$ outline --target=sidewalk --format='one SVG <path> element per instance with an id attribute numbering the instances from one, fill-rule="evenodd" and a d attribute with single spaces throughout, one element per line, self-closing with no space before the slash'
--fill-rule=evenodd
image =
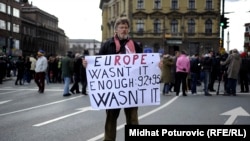
<path id="1" fill-rule="evenodd" d="M 3 78 L 3 81 L 12 80 L 14 78 L 12 77 L 7 77 Z"/>

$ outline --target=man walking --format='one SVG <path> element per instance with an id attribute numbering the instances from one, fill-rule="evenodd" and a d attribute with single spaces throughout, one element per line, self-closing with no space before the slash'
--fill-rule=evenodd
<path id="1" fill-rule="evenodd" d="M 44 84 L 45 80 L 45 77 L 48 65 L 48 63 L 47 59 L 44 55 L 45 52 L 43 50 L 39 50 L 37 54 L 38 60 L 37 58 L 35 69 L 35 82 L 37 85 L 39 89 L 38 92 L 40 93 L 44 93 L 45 83 Z"/>

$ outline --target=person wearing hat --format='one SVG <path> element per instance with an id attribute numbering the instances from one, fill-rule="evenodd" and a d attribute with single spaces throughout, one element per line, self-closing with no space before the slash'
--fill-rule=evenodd
<path id="1" fill-rule="evenodd" d="M 37 53 L 37 59 L 35 67 L 35 82 L 37 85 L 39 89 L 38 92 L 40 93 L 44 93 L 45 83 L 44 84 L 45 80 L 45 77 L 48 65 L 48 63 L 47 59 L 44 55 L 45 52 L 43 50 L 39 50 Z"/>

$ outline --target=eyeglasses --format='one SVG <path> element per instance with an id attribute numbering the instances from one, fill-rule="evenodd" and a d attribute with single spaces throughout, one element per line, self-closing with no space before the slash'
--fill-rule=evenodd
<path id="1" fill-rule="evenodd" d="M 127 30 L 130 29 L 126 26 L 118 26 L 118 29 L 123 29 Z"/>

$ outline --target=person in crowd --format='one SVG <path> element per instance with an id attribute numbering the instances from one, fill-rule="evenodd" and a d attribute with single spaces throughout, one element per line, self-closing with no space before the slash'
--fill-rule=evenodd
<path id="1" fill-rule="evenodd" d="M 220 70 L 219 77 L 219 81 L 223 81 L 224 82 L 223 86 L 224 90 L 224 93 L 226 93 L 228 79 L 227 78 L 227 73 L 228 65 L 221 65 L 220 63 Z M 222 50 L 224 51 L 220 52 L 220 62 L 223 61 L 225 61 L 229 55 L 226 51 Z M 219 85 L 217 89 L 217 94 L 219 94 L 219 88 L 220 90 Z"/>
<path id="2" fill-rule="evenodd" d="M 232 51 L 232 55 L 231 53 L 226 60 L 227 61 L 221 61 L 220 64 L 223 65 L 227 65 L 228 63 L 227 76 L 228 74 L 227 78 L 228 76 L 228 82 L 226 92 L 224 95 L 227 96 L 231 95 L 236 96 L 236 91 L 237 81 L 239 74 L 240 67 L 242 60 L 239 53 L 237 49 L 233 49 Z"/>
<path id="3" fill-rule="evenodd" d="M 248 76 L 248 70 L 250 67 L 250 63 L 247 58 L 247 54 L 246 52 L 242 52 L 240 55 L 242 59 L 242 63 L 241 63 L 239 75 L 240 79 L 240 87 L 241 91 L 239 92 L 244 93 L 249 93 L 249 89 Z"/>
<path id="4" fill-rule="evenodd" d="M 193 55 L 190 59 L 190 68 L 191 84 L 191 93 L 193 94 L 197 94 L 197 84 L 201 69 L 200 60 L 199 61 L 199 56 L 200 55 L 197 54 Z"/>
<path id="5" fill-rule="evenodd" d="M 217 79 L 219 72 L 220 64 L 220 60 L 217 59 L 216 57 L 217 57 L 215 53 L 213 52 L 215 51 L 210 51 L 209 53 L 212 61 L 211 72 L 210 78 L 209 81 L 208 88 L 210 92 L 215 92 L 216 90 L 214 88 L 214 84 Z"/>
<path id="6" fill-rule="evenodd" d="M 130 25 L 129 20 L 127 17 L 122 17 L 117 19 L 114 25 L 114 28 L 115 32 L 114 37 L 111 38 L 105 42 L 102 46 L 99 51 L 99 55 L 117 54 L 138 53 L 142 53 L 142 49 L 140 45 L 136 42 L 129 38 L 129 29 Z M 114 141 L 116 140 L 116 136 L 117 120 L 119 116 L 121 108 L 116 108 L 118 109 L 107 109 L 106 112 L 105 130 L 104 137 L 104 141 Z M 127 107 L 129 108 L 124 108 L 124 110 L 126 118 L 126 124 L 131 125 L 137 125 L 139 124 L 138 115 L 138 107 Z M 86 60 L 83 60 L 83 64 L 86 68 L 87 63 Z"/>
<path id="7" fill-rule="evenodd" d="M 57 77 L 56 75 L 57 79 L 56 77 L 58 83 L 62 83 L 62 76 L 61 63 L 62 57 L 61 56 L 57 56 L 56 58 L 57 62 Z"/>
<path id="8" fill-rule="evenodd" d="M 62 75 L 64 82 L 64 90 L 63 95 L 64 97 L 69 96 L 71 95 L 69 86 L 71 82 L 71 79 L 73 75 L 73 67 L 74 63 L 72 57 L 73 55 L 71 51 L 68 51 L 66 56 L 64 57 L 63 58 L 61 62 L 62 71 Z"/>
<path id="9" fill-rule="evenodd" d="M 0 55 L 0 69 L 1 67 L 0 72 L 0 83 L 1 85 L 6 74 L 7 64 L 6 66 L 6 61 L 4 60 L 4 56 L 2 55 Z"/>
<path id="10" fill-rule="evenodd" d="M 204 90 L 204 95 L 207 96 L 212 96 L 212 94 L 210 94 L 208 88 L 209 83 L 211 76 L 210 78 L 212 66 L 212 60 L 210 54 L 205 54 L 202 59 L 201 62 L 201 70 L 203 74 Z"/>
<path id="11" fill-rule="evenodd" d="M 23 56 L 18 56 L 18 61 L 16 62 L 17 72 L 18 73 L 16 78 L 15 85 L 18 85 L 19 82 L 19 85 L 23 85 L 23 80 L 25 68 L 25 64 Z"/>
<path id="12" fill-rule="evenodd" d="M 82 59 L 80 55 L 80 53 L 76 53 L 75 55 L 73 67 L 73 84 L 71 88 L 70 87 L 70 92 L 73 94 L 77 93 L 78 95 L 80 92 L 79 87 L 80 77 L 80 73 L 82 65 Z"/>
<path id="13" fill-rule="evenodd" d="M 29 59 L 31 63 L 30 72 L 30 76 L 31 80 L 35 78 L 35 70 L 36 60 L 33 54 L 31 54 L 29 58 Z"/>
<path id="14" fill-rule="evenodd" d="M 80 79 L 82 87 L 82 91 L 80 92 L 84 95 L 87 95 L 87 91 L 86 93 L 87 87 L 87 81 L 86 68 L 82 65 L 81 64 L 80 71 Z M 83 59 L 84 59 L 85 55 L 80 57 L 82 58 Z"/>
<path id="15" fill-rule="evenodd" d="M 177 59 L 176 64 L 176 96 L 179 96 L 180 88 L 181 84 L 182 86 L 182 94 L 183 96 L 187 96 L 186 92 L 187 90 L 187 78 L 188 74 L 190 71 L 190 60 L 186 54 L 187 53 L 183 50 L 180 55 Z"/>
<path id="16" fill-rule="evenodd" d="M 171 77 L 172 79 L 171 74 L 171 68 L 174 64 L 174 62 L 172 58 L 169 54 L 165 54 L 165 56 L 164 54 L 162 59 L 161 74 L 161 82 L 164 84 L 162 93 L 164 94 L 162 95 L 167 95 L 169 93 L 170 83 L 172 82 Z"/>
<path id="17" fill-rule="evenodd" d="M 37 53 L 37 58 L 35 70 L 35 82 L 37 85 L 39 89 L 38 92 L 40 93 L 44 93 L 45 85 L 45 77 L 47 70 L 48 65 L 48 61 L 46 57 L 44 56 L 45 52 L 43 50 L 39 50 Z"/>
<path id="18" fill-rule="evenodd" d="M 27 56 L 26 58 L 25 56 L 24 69 L 24 73 L 23 80 L 24 84 L 30 84 L 31 80 L 30 75 L 31 62 L 29 58 L 29 56 Z"/>
<path id="19" fill-rule="evenodd" d="M 171 75 L 172 79 L 171 77 L 172 82 L 170 84 L 169 91 L 171 92 L 173 92 L 171 91 L 176 92 L 176 63 L 177 59 L 180 55 L 180 51 L 175 51 L 175 53 L 173 57 L 172 57 L 174 65 L 171 67 Z"/>

